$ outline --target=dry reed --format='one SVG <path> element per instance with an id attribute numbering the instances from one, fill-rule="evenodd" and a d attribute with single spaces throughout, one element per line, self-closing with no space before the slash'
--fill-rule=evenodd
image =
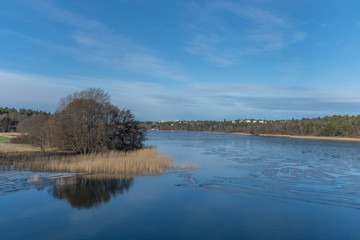
<path id="1" fill-rule="evenodd" d="M 32 153 L 41 152 L 41 148 L 39 146 L 35 146 L 27 144 L 20 144 L 7 143 L 3 144 L 0 144 L 0 153 L 27 153 L 31 152 Z M 59 150 L 55 148 L 44 148 L 45 152 L 59 152 Z"/>
<path id="2" fill-rule="evenodd" d="M 0 136 L 11 138 L 16 138 L 21 136 L 21 133 L 15 132 L 2 132 L 1 131 Z"/>
<path id="3" fill-rule="evenodd" d="M 13 169 L 19 169 L 35 171 L 67 172 L 76 173 L 98 173 L 130 175 L 155 175 L 174 170 L 194 170 L 198 167 L 193 163 L 182 163 L 178 165 L 174 163 L 171 157 L 162 154 L 157 151 L 157 149 L 143 149 L 128 153 L 116 151 L 112 151 L 100 153 L 84 155 L 71 155 L 57 156 L 53 155 L 43 156 L 40 155 L 34 158 L 21 161 L 13 161 L 12 166 Z"/>
<path id="4" fill-rule="evenodd" d="M 32 176 L 30 180 L 32 184 L 33 183 L 38 183 L 42 180 L 41 179 L 39 174 L 36 174 Z"/>

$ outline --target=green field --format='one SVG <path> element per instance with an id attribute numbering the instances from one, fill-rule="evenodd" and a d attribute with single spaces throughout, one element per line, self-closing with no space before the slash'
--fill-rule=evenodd
<path id="1" fill-rule="evenodd" d="M 0 136 L 0 143 L 3 142 L 10 142 L 10 138 L 6 137 Z"/>

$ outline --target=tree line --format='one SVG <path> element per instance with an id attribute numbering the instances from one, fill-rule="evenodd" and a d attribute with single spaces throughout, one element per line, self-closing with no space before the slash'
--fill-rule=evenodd
<path id="1" fill-rule="evenodd" d="M 22 143 L 27 143 L 40 146 L 43 152 L 45 146 L 54 147 L 67 150 L 71 150 L 77 153 L 89 154 L 107 149 L 122 150 L 127 151 L 142 148 L 145 137 L 145 130 L 134 117 L 130 110 L 121 110 L 110 102 L 110 95 L 99 89 L 88 89 L 82 91 L 73 93 L 61 99 L 58 108 L 54 114 L 33 114 L 23 119 L 17 123 L 15 130 L 22 133 L 21 137 L 13 140 L 13 142 Z"/>
<path id="2" fill-rule="evenodd" d="M 142 122 L 142 125 L 148 130 L 175 131 L 198 131 L 221 132 L 235 132 L 246 133 L 255 135 L 262 134 L 291 135 L 316 136 L 331 136 L 354 137 L 360 137 L 360 115 L 354 116 L 344 115 L 346 116 L 333 115 L 335 116 L 329 116 L 314 118 L 307 118 L 287 120 L 256 120 L 254 119 L 225 121 L 172 121 L 150 122 Z"/>
<path id="3" fill-rule="evenodd" d="M 34 118 L 38 115 L 49 115 L 49 113 L 42 111 L 29 109 L 21 108 L 18 110 L 14 108 L 4 107 L 0 107 L 0 132 L 7 132 L 16 131 L 20 128 L 21 130 L 22 126 L 22 123 L 29 121 Z"/>

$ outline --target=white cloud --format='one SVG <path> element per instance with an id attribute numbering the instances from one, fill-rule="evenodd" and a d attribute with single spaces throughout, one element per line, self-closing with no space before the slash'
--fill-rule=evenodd
<path id="1" fill-rule="evenodd" d="M 112 102 L 120 108 L 131 109 L 137 118 L 142 120 L 160 118 L 165 114 L 171 112 L 175 108 L 156 96 L 171 94 L 172 91 L 156 83 L 135 81 L 127 79 L 104 79 L 82 76 L 70 76 L 61 78 L 57 78 L 41 75 L 30 74 L 21 72 L 16 72 L 0 69 L 0 86 L 6 86 L 6 91 L 2 91 L 0 97 L 0 103 L 4 106 L 19 108 L 25 107 L 53 112 L 55 111 L 58 103 L 61 98 L 75 91 L 83 90 L 85 88 L 102 88 L 112 96 Z"/>
<path id="2" fill-rule="evenodd" d="M 23 73 L 6 71 L 7 70 L 0 70 L 0 86 L 4 86 L 0 96 L 0 101 L 3 106 L 9 106 L 18 108 L 23 107 L 49 111 L 54 111 L 60 98 L 71 92 L 78 90 L 79 88 L 71 85 L 64 80 L 57 78 L 48 77 Z"/>
<path id="3" fill-rule="evenodd" d="M 258 24 L 264 26 L 274 27 L 289 28 L 290 26 L 288 22 L 284 19 L 267 10 L 262 9 L 254 6 L 226 1 L 217 1 L 212 7 L 220 11 L 225 11 L 231 13 L 247 20 Z"/>
<path id="4" fill-rule="evenodd" d="M 181 90 L 175 90 L 164 85 L 148 82 L 133 81 L 126 79 L 101 79 L 82 76 L 72 76 L 61 78 L 57 78 L 10 71 L 0 69 L 0 86 L 7 86 L 0 96 L 0 101 L 3 106 L 8 106 L 32 108 L 48 111 L 54 111 L 60 98 L 78 90 L 82 90 L 85 81 L 87 87 L 100 87 L 111 94 L 113 103 L 121 108 L 131 109 L 138 120 L 172 120 L 179 119 L 200 120 L 211 119 L 220 120 L 224 118 L 231 119 L 252 117 L 269 119 L 299 117 L 316 117 L 321 115 L 342 114 L 359 114 L 358 109 L 360 102 L 358 95 L 360 89 L 353 86 L 349 87 L 329 87 L 321 89 L 298 87 L 289 87 L 254 84 L 219 83 L 215 84 L 192 83 L 191 85 L 183 85 Z"/>
<path id="5" fill-rule="evenodd" d="M 33 1 L 28 3 L 31 8 L 54 21 L 67 25 L 70 29 L 70 38 L 66 39 L 67 35 L 63 36 L 68 44 L 61 43 L 33 36 L 30 36 L 12 31 L 4 31 L 10 34 L 25 39 L 35 44 L 58 51 L 59 53 L 71 56 L 80 61 L 95 64 L 99 64 L 124 71 L 133 72 L 149 75 L 153 77 L 158 77 L 173 80 L 181 80 L 185 78 L 184 74 L 179 65 L 166 60 L 153 50 L 140 44 L 134 42 L 124 36 L 114 33 L 114 31 L 102 23 L 96 20 L 88 18 L 51 4 L 47 1 Z"/>
<path id="6" fill-rule="evenodd" d="M 215 46 L 225 40 L 214 34 L 205 35 L 199 34 L 194 37 L 192 41 L 189 42 L 189 46 L 184 49 L 191 53 L 204 56 L 207 60 L 221 66 L 230 66 L 234 64 L 235 57 L 233 51 L 224 50 L 220 50 Z"/>
<path id="7" fill-rule="evenodd" d="M 274 12 L 258 6 L 253 3 L 242 4 L 242 3 L 227 1 L 209 1 L 202 5 L 193 3 L 186 8 L 191 11 L 195 11 L 200 15 L 195 23 L 191 24 L 191 31 L 197 32 L 190 41 L 185 49 L 190 53 L 202 56 L 208 61 L 220 66 L 230 66 L 235 64 L 242 56 L 281 50 L 290 44 L 302 41 L 306 38 L 306 33 L 299 30 L 287 19 Z"/>

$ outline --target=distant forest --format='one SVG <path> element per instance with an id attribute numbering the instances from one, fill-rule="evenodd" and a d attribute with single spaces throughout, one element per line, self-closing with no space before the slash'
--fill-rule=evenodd
<path id="1" fill-rule="evenodd" d="M 46 112 L 42 111 L 21 108 L 18 110 L 14 108 L 4 107 L 0 107 L 0 132 L 11 132 L 20 131 L 28 127 L 29 123 L 33 122 L 38 116 L 46 116 L 50 114 Z"/>
<path id="2" fill-rule="evenodd" d="M 191 121 L 179 120 L 177 121 L 141 122 L 141 124 L 146 130 L 165 131 L 197 131 L 220 132 L 233 132 L 246 133 L 255 135 L 262 134 L 276 134 L 291 135 L 314 136 L 331 136 L 354 137 L 360 137 L 360 115 L 354 116 L 343 116 L 336 115 L 314 118 L 309 118 L 286 120 L 257 120 L 253 119 L 222 121 Z M 35 122 L 45 116 L 50 116 L 48 112 L 22 108 L 18 110 L 7 107 L 0 107 L 0 132 L 28 132 Z"/>
<path id="3" fill-rule="evenodd" d="M 255 119 L 223 121 L 184 121 L 186 120 L 177 121 L 142 122 L 142 124 L 147 130 L 172 131 L 198 131 L 221 132 L 233 132 L 246 133 L 255 135 L 262 134 L 300 135 L 307 136 L 331 136 L 354 137 L 360 137 L 360 115 L 356 116 L 343 116 L 335 115 L 321 118 L 304 118 L 300 120 L 296 119 L 288 120 L 255 120 Z"/>

